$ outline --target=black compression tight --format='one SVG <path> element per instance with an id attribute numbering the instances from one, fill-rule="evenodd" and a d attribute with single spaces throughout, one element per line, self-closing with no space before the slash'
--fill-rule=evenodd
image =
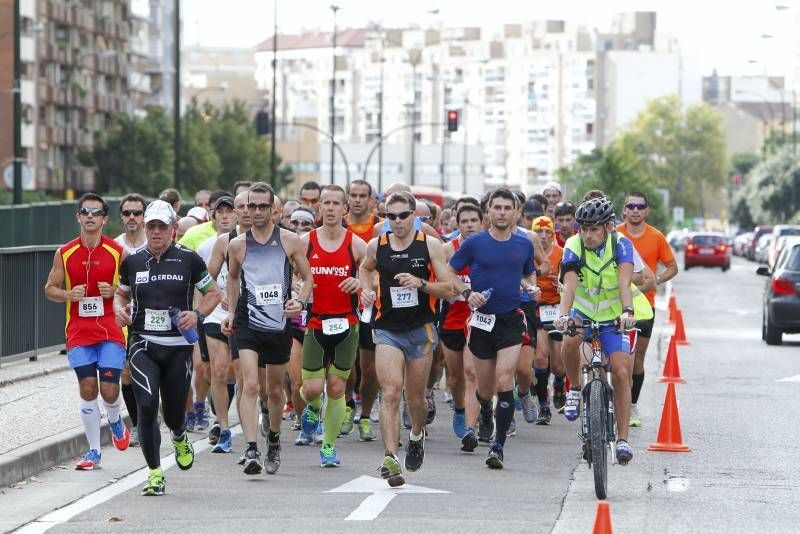
<path id="1" fill-rule="evenodd" d="M 129 355 L 130 371 L 135 394 L 138 413 L 138 428 L 141 447 L 148 466 L 153 469 L 160 465 L 160 453 L 161 435 L 158 427 L 159 393 L 163 404 L 163 415 L 166 425 L 176 437 L 182 435 L 185 430 L 185 403 L 191 385 L 192 365 L 192 346 L 165 346 L 146 341 L 138 337 L 130 344 Z"/>

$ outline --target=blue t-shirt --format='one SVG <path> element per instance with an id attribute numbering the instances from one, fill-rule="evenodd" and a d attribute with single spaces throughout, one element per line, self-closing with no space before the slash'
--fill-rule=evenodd
<path id="1" fill-rule="evenodd" d="M 486 305 L 479 309 L 481 313 L 492 314 L 507 313 L 520 307 L 520 283 L 522 278 L 534 272 L 534 254 L 533 245 L 528 238 L 514 232 L 507 241 L 497 241 L 487 231 L 475 233 L 465 240 L 448 263 L 457 271 L 469 265 L 472 290 L 480 292 L 492 287 L 493 292 Z"/>
<path id="2" fill-rule="evenodd" d="M 520 302 L 523 303 L 532 301 L 532 296 L 527 292 L 520 290 Z M 516 227 L 515 233 L 528 240 L 528 235 L 525 229 L 521 227 Z M 535 256 L 535 250 L 534 252 L 534 258 Z"/>
<path id="3" fill-rule="evenodd" d="M 634 247 L 632 243 L 628 238 L 618 234 L 617 249 L 617 259 L 618 263 L 634 263 Z M 572 250 L 565 248 L 563 253 L 562 264 L 574 263 L 580 261 L 580 259 Z M 586 254 L 595 254 L 601 258 L 604 254 L 605 244 L 595 251 L 586 248 Z"/>

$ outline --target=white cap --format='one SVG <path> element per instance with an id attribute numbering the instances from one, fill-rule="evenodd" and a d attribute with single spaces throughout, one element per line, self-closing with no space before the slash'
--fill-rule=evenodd
<path id="1" fill-rule="evenodd" d="M 544 187 L 542 189 L 542 193 L 547 190 L 554 190 L 560 193 L 562 193 L 562 191 L 561 187 L 559 183 L 554 181 L 549 181 L 551 182 L 546 183 Z"/>
<path id="2" fill-rule="evenodd" d="M 144 216 L 144 222 L 147 223 L 154 220 L 158 220 L 168 225 L 172 225 L 176 220 L 176 216 L 175 212 L 170 204 L 161 200 L 154 200 L 146 208 Z"/>
<path id="3" fill-rule="evenodd" d="M 294 222 L 295 221 L 300 221 L 305 220 L 314 223 L 315 221 L 313 215 L 307 211 L 303 209 L 298 209 L 293 211 L 290 217 L 290 221 Z"/>
<path id="4" fill-rule="evenodd" d="M 193 207 L 188 211 L 187 216 L 192 217 L 196 219 L 201 222 L 207 221 L 208 217 L 208 213 L 206 209 L 201 207 Z"/>

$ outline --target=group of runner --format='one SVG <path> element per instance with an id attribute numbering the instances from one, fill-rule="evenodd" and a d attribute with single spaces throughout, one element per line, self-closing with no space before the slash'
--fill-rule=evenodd
<path id="1" fill-rule="evenodd" d="M 199 192 L 188 215 L 179 219 L 180 194 L 168 189 L 150 203 L 135 193 L 122 198 L 119 215 L 125 231 L 114 241 L 101 233 L 111 214 L 101 196 L 86 193 L 78 202 L 79 237 L 57 250 L 45 289 L 48 299 L 67 303 L 67 354 L 79 380 L 82 418 L 90 448 L 75 468 L 92 469 L 100 463 L 100 392 L 116 449 L 140 444 L 150 471 L 142 495 L 162 495 L 166 487 L 159 453 L 161 420 L 169 428 L 178 467 L 191 469 L 195 455 L 187 432 L 207 432 L 214 453 L 232 452 L 229 406 L 235 401 L 246 447 L 239 460 L 245 474 L 277 473 L 281 460 L 281 424 L 285 412 L 295 412 L 296 445 L 320 445 L 320 466 L 338 466 L 337 439 L 357 428 L 360 441 L 374 441 L 373 417 L 379 421 L 384 453 L 378 469 L 391 487 L 404 484 L 404 472 L 422 468 L 426 430 L 437 414 L 432 392 L 444 369 L 456 448 L 472 453 L 482 441 L 489 444 L 486 466 L 502 469 L 507 436 L 514 434 L 518 409 L 526 422 L 548 426 L 556 409 L 572 422 L 579 416 L 581 338 L 561 335 L 575 319 L 618 320 L 618 327 L 603 333 L 603 349 L 611 359 L 619 435 L 616 454 L 623 465 L 632 459 L 627 427 L 640 425 L 636 404 L 644 379 L 643 361 L 653 324 L 655 286 L 672 278 L 678 269 L 662 233 L 647 224 L 648 197 L 635 191 L 627 196 L 619 227 L 613 204 L 599 191 L 589 192 L 578 206 L 562 199 L 561 187 L 555 181 L 531 197 L 500 187 L 479 200 L 465 195 L 447 211 L 413 196 L 406 184 L 393 184 L 380 196 L 367 181 L 355 180 L 346 187 L 304 183 L 297 200 L 281 200 L 268 184 L 238 182 L 231 191 Z M 399 457 L 401 424 L 409 430 L 403 463 Z M 121 415 L 123 397 L 133 426 L 128 429 Z M 259 451 L 258 432 L 266 439 L 266 458 Z M 380 391 L 380 414 L 372 413 Z M 208 421 L 207 398 L 215 416 Z"/>

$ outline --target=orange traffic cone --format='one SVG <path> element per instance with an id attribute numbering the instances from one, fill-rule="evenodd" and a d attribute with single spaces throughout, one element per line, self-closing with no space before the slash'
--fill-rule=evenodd
<path id="1" fill-rule="evenodd" d="M 667 387 L 667 391 L 660 425 L 656 443 L 650 445 L 647 450 L 659 452 L 690 452 L 688 446 L 682 443 L 682 439 L 679 414 L 678 410 L 674 383 L 669 383 Z"/>
<path id="2" fill-rule="evenodd" d="M 675 330 L 674 335 L 676 344 L 681 345 L 688 345 L 690 344 L 686 337 L 685 329 L 682 315 L 682 311 L 680 309 L 676 309 L 675 314 Z"/>
<path id="3" fill-rule="evenodd" d="M 678 310 L 677 306 L 674 290 L 673 290 L 670 295 L 668 302 L 668 316 L 666 322 L 670 324 L 674 324 L 675 320 L 675 312 Z"/>
<path id="4" fill-rule="evenodd" d="M 675 336 L 671 336 L 662 376 L 656 380 L 657 382 L 678 383 L 685 383 L 686 381 L 681 377 L 678 360 Z"/>
<path id="5" fill-rule="evenodd" d="M 612 527 L 610 517 L 610 507 L 608 501 L 600 501 L 597 508 L 596 517 L 593 529 L 593 534 L 612 534 Z"/>

